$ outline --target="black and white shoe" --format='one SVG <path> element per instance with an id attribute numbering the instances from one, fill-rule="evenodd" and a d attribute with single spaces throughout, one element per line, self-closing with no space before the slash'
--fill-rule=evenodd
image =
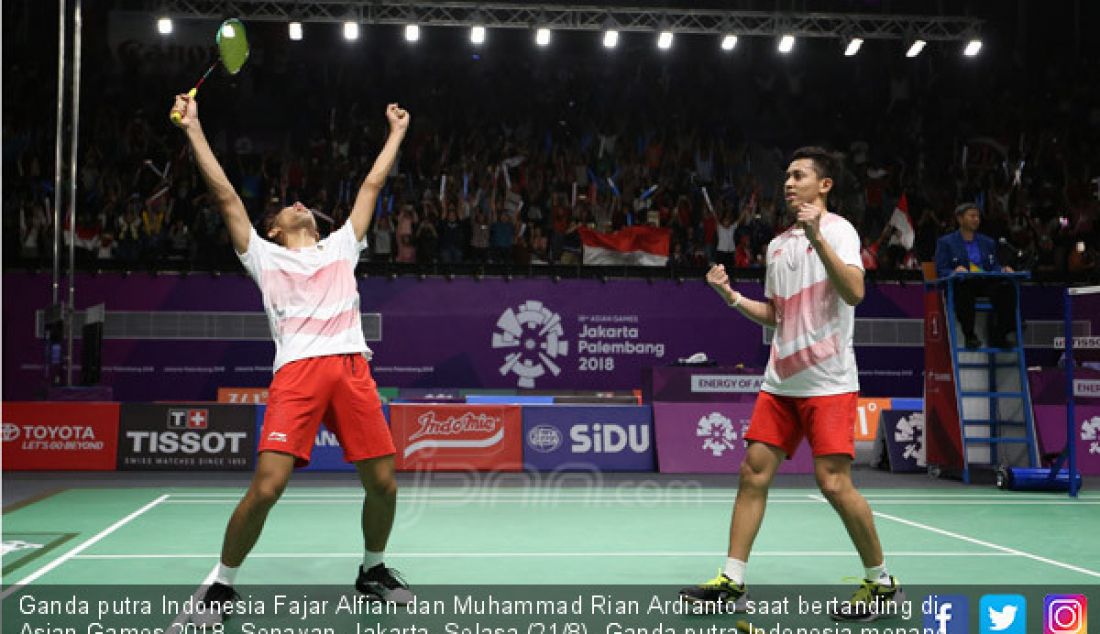
<path id="1" fill-rule="evenodd" d="M 195 612 L 191 616 L 190 621 L 196 625 L 219 625 L 229 618 L 229 612 L 226 605 L 240 598 L 234 587 L 218 582 L 214 582 L 208 587 L 196 606 Z"/>
<path id="2" fill-rule="evenodd" d="M 378 564 L 366 571 L 360 565 L 355 587 L 359 592 L 382 601 L 390 602 L 400 605 L 407 605 L 415 600 L 415 596 L 411 591 L 407 584 L 395 570 L 386 567 L 382 564 Z"/>

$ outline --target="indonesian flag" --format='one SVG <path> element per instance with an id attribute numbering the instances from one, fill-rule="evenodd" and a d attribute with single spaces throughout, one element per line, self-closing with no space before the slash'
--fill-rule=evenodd
<path id="1" fill-rule="evenodd" d="M 612 233 L 600 233 L 587 228 L 578 229 L 583 245 L 583 263 L 587 265 L 619 265 L 666 266 L 670 250 L 671 233 L 669 229 L 646 226 L 631 226 Z"/>
<path id="2" fill-rule="evenodd" d="M 908 250 L 912 249 L 915 239 L 915 230 L 908 209 L 907 196 L 903 193 L 900 198 L 895 209 L 892 214 L 888 223 L 889 226 L 895 228 L 895 233 L 889 238 L 889 245 L 901 245 L 904 249 Z"/>

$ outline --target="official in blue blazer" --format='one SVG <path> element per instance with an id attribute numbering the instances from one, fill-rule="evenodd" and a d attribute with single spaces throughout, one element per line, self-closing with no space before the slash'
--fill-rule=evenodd
<path id="1" fill-rule="evenodd" d="M 996 243 L 991 237 L 977 232 L 981 221 L 979 209 L 972 203 L 965 203 L 958 206 L 954 212 L 960 229 L 938 239 L 936 247 L 935 258 L 937 277 L 944 278 L 957 273 L 987 271 L 1013 272 L 1011 267 L 1001 265 L 998 260 Z M 955 282 L 955 312 L 964 333 L 967 348 L 976 348 L 982 345 L 975 332 L 975 301 L 977 296 L 988 296 L 993 306 L 988 329 L 991 346 L 999 348 L 1009 347 L 1006 338 L 1008 333 L 1015 332 L 1015 287 L 1011 282 L 984 278 Z"/>

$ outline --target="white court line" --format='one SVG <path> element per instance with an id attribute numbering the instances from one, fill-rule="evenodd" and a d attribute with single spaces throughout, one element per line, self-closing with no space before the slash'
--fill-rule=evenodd
<path id="1" fill-rule="evenodd" d="M 604 558 L 635 557 L 722 557 L 726 554 L 720 551 L 706 552 L 663 552 L 638 551 L 634 552 L 483 552 L 463 553 L 433 552 L 413 553 L 386 553 L 387 558 L 523 558 L 581 557 Z M 182 559 L 213 559 L 218 557 L 217 553 L 203 554 L 103 554 L 81 555 L 76 559 L 87 560 Z M 923 551 L 894 551 L 885 554 L 892 557 L 914 557 L 931 556 L 954 557 L 1005 557 L 1014 555 L 1005 552 Z M 252 553 L 248 558 L 284 559 L 307 558 L 362 558 L 362 552 L 342 553 Z M 855 553 L 851 551 L 753 551 L 752 556 L 771 557 L 852 557 Z"/>
<path id="2" fill-rule="evenodd" d="M 118 521 L 60 557 L 52 561 L 17 583 L 12 585 L 0 592 L 0 600 L 5 599 L 14 592 L 36 580 L 93 545 L 153 507 L 168 499 L 169 495 L 164 494 Z"/>
<path id="3" fill-rule="evenodd" d="M 635 487 L 627 489 L 595 492 L 573 491 L 549 488 L 534 488 L 528 491 L 501 491 L 497 490 L 447 491 L 432 492 L 412 490 L 399 492 L 399 497 L 445 498 L 452 497 L 474 498 L 485 497 L 552 496 L 566 498 L 573 497 L 584 499 L 595 497 L 615 497 L 634 496 L 640 493 L 664 493 L 663 489 L 650 490 Z M 984 499 L 997 500 L 1051 500 L 1051 495 L 1019 494 L 930 494 L 864 493 L 866 499 L 887 499 L 910 500 L 939 499 L 970 501 Z M 362 491 L 353 490 L 341 493 L 285 493 L 281 499 L 291 499 L 362 498 Z M 736 489 L 721 493 L 696 489 L 677 488 L 666 490 L 698 497 L 727 499 L 736 495 Z M 172 493 L 172 498 L 230 499 L 237 500 L 244 494 L 243 490 L 239 493 Z M 781 493 L 773 490 L 769 495 L 769 499 L 803 499 L 806 493 Z M 1100 496 L 1083 495 L 1100 500 Z"/>
<path id="4" fill-rule="evenodd" d="M 653 499 L 641 500 L 590 497 L 584 498 L 564 498 L 534 495 L 522 498 L 490 498 L 468 497 L 436 498 L 398 497 L 402 501 L 412 503 L 420 502 L 486 504 L 494 505 L 516 503 L 520 504 L 541 505 L 557 503 L 620 503 L 648 507 L 658 505 L 712 504 L 731 505 L 733 498 L 694 498 L 688 497 L 670 500 Z M 1100 506 L 1100 501 L 1044 500 L 1000 500 L 978 501 L 948 500 L 893 500 L 869 499 L 878 505 L 935 506 Z M 289 505 L 314 505 L 350 502 L 359 503 L 361 497 L 327 498 L 321 499 L 299 498 L 281 499 L 279 503 Z M 197 504 L 236 505 L 237 499 L 170 499 L 166 504 Z M 769 504 L 818 504 L 816 499 L 770 499 Z"/>
<path id="5" fill-rule="evenodd" d="M 1023 557 L 1090 576 L 1100 578 L 1100 572 L 1069 564 L 991 542 L 974 538 L 968 536 L 907 519 L 876 511 L 872 511 L 875 516 L 963 541 L 1017 556 Z M 823 503 L 828 503 L 826 499 L 819 495 L 811 495 L 811 497 Z"/>

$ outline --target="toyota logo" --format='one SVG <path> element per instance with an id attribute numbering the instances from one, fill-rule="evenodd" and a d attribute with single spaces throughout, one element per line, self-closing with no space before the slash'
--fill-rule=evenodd
<path id="1" fill-rule="evenodd" d="M 3 442 L 9 442 L 17 440 L 20 435 L 20 431 L 17 425 L 10 423 L 3 423 L 2 438 Z"/>

